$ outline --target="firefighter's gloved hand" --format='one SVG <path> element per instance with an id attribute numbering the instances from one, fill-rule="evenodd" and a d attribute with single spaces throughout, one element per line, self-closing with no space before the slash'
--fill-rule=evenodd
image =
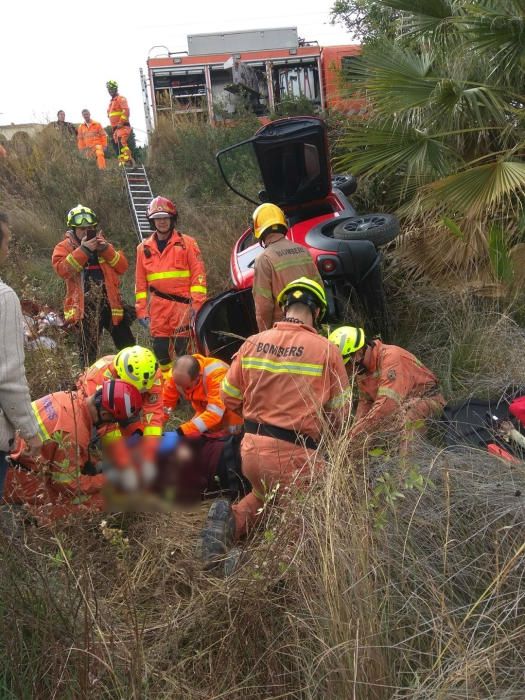
<path id="1" fill-rule="evenodd" d="M 133 492 L 138 490 L 139 484 L 139 477 L 137 471 L 134 467 L 127 467 L 119 472 L 119 484 L 123 491 L 128 492 Z"/>
<path id="2" fill-rule="evenodd" d="M 142 319 L 138 319 L 139 324 L 146 330 L 149 331 L 150 326 L 150 322 L 149 318 L 140 318 Z"/>
<path id="3" fill-rule="evenodd" d="M 164 456 L 174 451 L 178 445 L 181 440 L 181 436 L 178 432 L 174 431 L 170 431 L 164 433 L 160 441 L 160 444 L 158 448 L 158 453 L 160 456 Z"/>
<path id="4" fill-rule="evenodd" d="M 142 464 L 141 473 L 143 484 L 147 486 L 151 485 L 157 476 L 157 469 L 155 463 L 146 461 Z"/>

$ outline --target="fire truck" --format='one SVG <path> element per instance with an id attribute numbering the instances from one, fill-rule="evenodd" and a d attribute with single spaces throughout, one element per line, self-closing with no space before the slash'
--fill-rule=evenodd
<path id="1" fill-rule="evenodd" d="M 352 114 L 364 113 L 364 100 L 345 97 L 346 90 L 342 82 L 342 73 L 360 53 L 360 44 L 321 47 L 317 42 L 300 39 L 296 27 L 280 28 L 188 35 L 188 51 L 171 52 L 165 47 L 152 47 L 147 62 L 147 75 L 141 70 L 141 76 L 148 131 L 152 130 L 161 119 L 168 118 L 174 122 L 183 115 L 198 115 L 212 123 L 233 118 L 241 106 L 250 108 L 264 122 L 280 104 L 301 98 L 309 100 L 320 113 L 329 108 Z"/>

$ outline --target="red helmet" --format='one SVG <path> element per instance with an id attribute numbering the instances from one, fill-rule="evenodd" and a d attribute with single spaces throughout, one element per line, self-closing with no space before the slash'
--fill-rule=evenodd
<path id="1" fill-rule="evenodd" d="M 177 216 L 177 209 L 175 204 L 170 200 L 161 196 L 157 196 L 148 204 L 147 217 L 149 219 L 162 218 L 169 216 L 176 218 Z"/>
<path id="2" fill-rule="evenodd" d="M 129 419 L 136 415 L 142 408 L 142 396 L 139 390 L 135 387 L 120 379 L 112 379 L 110 380 L 104 380 L 102 387 L 101 406 L 103 408 L 113 415 L 116 421 L 124 421 Z"/>

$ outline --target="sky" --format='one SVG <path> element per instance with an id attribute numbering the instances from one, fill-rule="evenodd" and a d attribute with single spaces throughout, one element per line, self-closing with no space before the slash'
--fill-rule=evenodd
<path id="1" fill-rule="evenodd" d="M 350 37 L 342 27 L 329 24 L 331 0 L 209 0 L 177 1 L 157 0 L 110 2 L 103 0 L 86 0 L 82 2 L 67 0 L 5 0 L 1 11 L 2 35 L 0 42 L 0 124 L 53 121 L 59 109 L 65 109 L 67 121 L 81 122 L 81 109 L 88 107 L 94 119 L 106 125 L 109 97 L 104 85 L 108 79 L 118 80 L 120 92 L 128 98 L 131 111 L 131 122 L 141 143 L 146 139 L 144 111 L 138 68 L 145 67 L 150 48 L 156 45 L 164 45 L 171 51 L 187 50 L 186 36 L 190 34 L 264 28 L 297 26 L 300 37 L 327 45 L 350 43 Z M 163 53 L 158 49 L 154 49 L 153 55 Z"/>

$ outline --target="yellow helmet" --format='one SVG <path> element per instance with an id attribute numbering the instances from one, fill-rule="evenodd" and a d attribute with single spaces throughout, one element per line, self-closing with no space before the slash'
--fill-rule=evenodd
<path id="1" fill-rule="evenodd" d="M 142 392 L 149 391 L 153 386 L 158 365 L 156 358 L 152 351 L 147 348 L 141 346 L 135 345 L 123 349 L 115 356 L 114 363 L 118 376 L 122 380 L 132 385 Z"/>
<path id="2" fill-rule="evenodd" d="M 287 284 L 281 291 L 277 297 L 277 301 L 280 306 L 285 309 L 294 303 L 305 303 L 313 312 L 316 308 L 320 309 L 318 321 L 322 320 L 326 313 L 327 307 L 327 301 L 325 291 L 322 285 L 317 282 L 306 277 L 302 277 Z"/>
<path id="3" fill-rule="evenodd" d="M 97 217 L 94 211 L 88 207 L 79 204 L 67 213 L 67 224 L 68 228 L 85 227 L 96 226 L 98 222 Z"/>
<path id="4" fill-rule="evenodd" d="M 364 329 L 350 326 L 343 326 L 334 330 L 328 337 L 329 341 L 338 346 L 345 364 L 349 361 L 352 354 L 363 348 L 366 342 Z"/>
<path id="5" fill-rule="evenodd" d="M 285 234 L 288 228 L 284 212 L 276 205 L 271 203 L 263 203 L 254 210 L 253 215 L 253 225 L 254 235 L 256 239 L 260 239 L 265 233 L 276 232 Z"/>

